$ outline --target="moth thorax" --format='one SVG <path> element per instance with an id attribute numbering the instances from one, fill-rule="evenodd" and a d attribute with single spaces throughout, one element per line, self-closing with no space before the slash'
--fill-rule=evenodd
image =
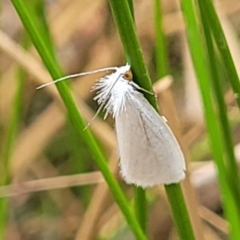
<path id="1" fill-rule="evenodd" d="M 125 74 L 123 76 L 124 79 L 130 81 L 132 81 L 133 77 L 132 72 L 130 71 L 129 71 L 125 72 Z"/>

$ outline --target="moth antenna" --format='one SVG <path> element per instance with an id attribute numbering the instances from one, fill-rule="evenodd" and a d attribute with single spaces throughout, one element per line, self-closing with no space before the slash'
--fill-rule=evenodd
<path id="1" fill-rule="evenodd" d="M 105 68 L 91 71 L 87 72 L 73 74 L 62 77 L 55 80 L 54 81 L 43 84 L 37 87 L 36 89 L 40 89 L 52 84 L 54 84 L 61 81 L 69 79 L 78 77 L 83 76 L 84 76 L 97 73 L 100 72 L 115 70 L 115 71 L 119 68 L 115 67 L 107 67 L 109 68 Z"/>

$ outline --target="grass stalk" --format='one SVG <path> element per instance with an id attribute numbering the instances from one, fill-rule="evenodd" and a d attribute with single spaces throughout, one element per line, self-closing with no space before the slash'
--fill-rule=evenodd
<path id="1" fill-rule="evenodd" d="M 69 90 L 64 82 L 60 82 L 59 84 L 56 84 L 58 90 L 67 109 L 67 113 L 70 120 L 72 124 L 75 128 L 80 137 L 82 137 L 88 146 L 92 154 L 110 189 L 116 202 L 119 206 L 125 217 L 132 231 L 137 239 L 147 239 L 140 227 L 136 218 L 132 210 L 129 206 L 129 203 L 114 177 L 107 166 L 105 157 L 98 145 L 89 129 L 82 131 L 86 125 L 84 121 L 78 111 L 78 109 Z M 62 72 L 55 58 L 49 50 L 37 28 L 35 22 L 36 22 L 35 17 L 28 9 L 27 5 L 24 1 L 20 0 L 12 0 L 13 5 L 15 8 L 22 22 L 32 41 L 53 79 L 56 79 L 62 76 Z"/>
<path id="2" fill-rule="evenodd" d="M 192 228 L 188 228 L 188 225 L 191 225 L 190 219 L 188 215 L 184 215 L 187 210 L 185 202 L 181 188 L 179 184 L 173 184 L 165 187 L 171 206 L 175 222 L 176 222 L 177 229 L 179 233 L 180 239 L 194 239 L 194 233 Z M 162 18 L 163 20 L 162 11 L 162 2 L 158 0 L 154 0 L 155 22 L 156 46 L 156 62 L 157 78 L 161 78 L 169 74 L 169 69 L 167 53 L 167 49 L 165 36 L 162 25 Z M 176 204 L 174 200 L 177 195 L 178 203 Z M 182 209 L 178 210 L 178 204 L 180 205 Z"/>
<path id="3" fill-rule="evenodd" d="M 136 186 L 135 187 L 135 192 L 134 203 L 134 207 L 135 213 L 140 225 L 141 225 L 142 229 L 146 234 L 147 231 L 147 225 L 146 227 L 147 219 L 147 208 L 146 193 L 144 189 L 140 187 Z M 132 0 L 128 0 L 128 3 L 131 14 L 133 20 L 134 22 L 134 5 Z M 129 60 L 131 59 L 130 55 L 129 57 L 128 56 Z"/>
<path id="4" fill-rule="evenodd" d="M 165 76 L 169 74 L 168 56 L 166 41 L 164 32 L 162 26 L 163 15 L 162 14 L 162 1 L 160 0 L 154 0 L 154 4 L 155 22 L 154 20 L 155 25 L 155 29 L 156 41 L 155 39 L 156 45 L 156 63 L 157 77 L 160 78 Z"/>
<path id="5" fill-rule="evenodd" d="M 147 231 L 147 206 L 146 193 L 144 189 L 140 187 L 135 187 L 135 195 L 134 208 L 136 216 L 142 229 L 146 234 Z"/>
<path id="6" fill-rule="evenodd" d="M 219 122 L 215 112 L 215 109 L 211 93 L 211 74 L 208 65 L 206 68 L 205 47 L 202 41 L 199 28 L 197 24 L 196 14 L 196 10 L 191 0 L 182 0 L 182 7 L 185 21 L 186 25 L 186 29 L 190 51 L 199 85 L 203 101 L 206 124 L 209 136 L 209 139 L 213 157 L 217 166 L 218 171 L 218 175 L 220 186 L 221 191 L 223 196 L 223 203 L 226 215 L 231 225 L 235 227 L 238 222 L 237 209 L 234 201 L 234 197 L 231 192 L 226 175 L 226 168 L 224 163 L 226 158 L 221 135 L 220 128 L 218 122 Z M 236 239 L 235 237 L 239 236 L 239 228 L 237 229 L 232 229 L 232 234 L 231 232 L 232 239 Z M 204 12 L 206 7 L 204 3 Z"/>
<path id="7" fill-rule="evenodd" d="M 202 0 L 202 4 L 204 7 L 204 15 L 207 16 L 207 17 L 212 34 L 215 42 L 221 55 L 221 58 L 227 70 L 228 76 L 229 81 L 236 96 L 236 100 L 239 108 L 240 108 L 240 83 L 238 75 L 228 45 L 222 28 L 216 12 L 213 5 L 213 1 L 209 0 Z"/>
<path id="8" fill-rule="evenodd" d="M 134 76 L 134 81 L 142 87 L 148 90 L 152 90 L 151 82 L 145 64 L 142 52 L 136 33 L 130 10 L 128 4 L 126 0 L 108 0 L 111 7 L 119 33 L 121 38 L 125 53 L 130 64 L 131 64 Z M 193 232 L 190 220 L 185 203 L 181 189 L 179 184 L 175 184 L 171 185 L 166 185 L 165 187 L 172 209 L 173 213 L 173 217 L 177 226 L 180 238 L 186 240 L 190 239 L 194 239 Z M 146 95 L 150 103 L 156 108 L 156 103 L 154 98 Z M 181 212 L 181 215 L 178 213 Z"/>
<path id="9" fill-rule="evenodd" d="M 24 85 L 25 73 L 22 69 L 18 69 L 17 73 L 16 82 L 16 90 L 15 95 L 13 99 L 12 106 L 13 106 L 12 111 L 6 130 L 5 134 L 5 138 L 2 155 L 1 157 L 3 161 L 1 163 L 4 170 L 1 175 L 0 181 L 1 185 L 5 185 L 9 184 L 11 180 L 10 171 L 10 162 L 18 132 L 20 122 L 22 106 L 22 98 L 24 90 Z M 0 239 L 4 239 L 5 229 L 8 213 L 8 199 L 4 198 L 0 198 Z M 24 41 L 24 46 L 26 42 L 24 38 Z"/>
<path id="10" fill-rule="evenodd" d="M 240 217 L 239 219 L 240 213 L 239 204 L 240 200 L 239 196 L 240 196 L 239 184 L 238 165 L 235 156 L 234 151 L 234 147 L 231 132 L 230 126 L 227 114 L 227 108 L 224 99 L 224 94 L 218 71 L 217 62 L 217 58 L 216 54 L 214 50 L 214 46 L 209 22 L 208 22 L 207 18 L 204 5 L 202 1 L 199 1 L 199 5 L 202 23 L 203 28 L 206 42 L 207 50 L 207 55 L 210 68 L 212 84 L 213 86 L 213 91 L 215 95 L 217 107 L 218 107 L 218 112 L 220 127 L 221 127 L 222 139 L 224 146 L 226 154 L 225 168 L 228 187 L 231 192 L 233 198 L 235 202 L 236 212 L 233 214 L 236 215 L 231 222 L 235 225 L 233 232 L 236 226 L 240 224 Z M 233 235 L 239 236 L 239 232 Z M 228 216 L 227 218 L 232 218 L 232 216 Z"/>

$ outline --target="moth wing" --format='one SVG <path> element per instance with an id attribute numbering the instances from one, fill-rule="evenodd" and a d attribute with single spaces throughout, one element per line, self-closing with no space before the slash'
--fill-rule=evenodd
<path id="1" fill-rule="evenodd" d="M 135 184 L 144 187 L 148 187 L 160 184 L 167 184 L 176 183 L 182 180 L 185 176 L 185 163 L 183 155 L 178 143 L 172 132 L 164 120 L 153 108 L 143 96 L 141 93 L 135 92 L 131 98 L 126 99 L 126 109 L 116 116 L 116 129 L 117 133 L 121 172 L 126 182 Z"/>

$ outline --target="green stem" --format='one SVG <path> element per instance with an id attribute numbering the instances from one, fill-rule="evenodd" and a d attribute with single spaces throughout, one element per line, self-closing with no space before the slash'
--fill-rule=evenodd
<path id="1" fill-rule="evenodd" d="M 145 233 L 147 232 L 147 225 L 146 227 L 147 219 L 147 207 L 146 198 L 146 194 L 145 190 L 140 187 L 135 187 L 135 213 L 140 225 Z"/>
<path id="2" fill-rule="evenodd" d="M 186 214 L 187 210 L 185 202 L 181 188 L 179 184 L 172 184 L 170 185 L 166 185 L 165 188 L 172 209 L 173 217 L 174 220 L 179 234 L 179 238 L 182 240 L 186 240 L 188 239 L 195 240 L 194 236 L 193 229 L 188 227 L 191 226 L 190 218 L 188 214 Z"/>
<path id="3" fill-rule="evenodd" d="M 82 131 L 86 125 L 83 119 L 79 113 L 76 105 L 71 94 L 66 86 L 65 82 L 61 82 L 56 85 L 62 99 L 67 109 L 68 116 L 80 137 L 82 137 L 87 144 L 92 154 L 110 189 L 116 202 L 119 206 L 135 236 L 138 239 L 147 239 L 140 227 L 136 218 L 132 210 L 129 206 L 129 203 L 126 198 L 118 184 L 113 175 L 109 170 L 106 163 L 106 159 L 99 147 L 92 134 L 89 129 Z M 26 30 L 29 34 L 33 43 L 52 77 L 54 79 L 61 77 L 62 73 L 57 63 L 55 58 L 48 49 L 39 32 L 36 28 L 35 25 L 36 20 L 34 15 L 27 11 L 26 3 L 21 0 L 12 0 L 12 2 L 21 19 L 22 22 Z"/>
<path id="4" fill-rule="evenodd" d="M 127 0 L 128 2 L 129 7 L 133 20 L 135 19 L 134 14 L 134 5 L 133 0 Z"/>
<path id="5" fill-rule="evenodd" d="M 140 225 L 141 225 L 143 231 L 146 233 L 146 231 L 147 225 L 146 227 L 147 219 L 147 207 L 146 194 L 145 190 L 140 187 L 135 186 L 135 196 L 134 207 L 135 213 Z M 134 5 L 132 0 L 127 0 L 128 2 L 129 8 L 134 22 Z M 126 56 L 130 61 L 131 57 L 132 56 Z"/>
<path id="6" fill-rule="evenodd" d="M 234 198 L 229 187 L 228 180 L 226 176 L 226 170 L 224 160 L 225 155 L 222 142 L 222 137 L 220 133 L 219 127 L 218 120 L 215 113 L 213 102 L 211 94 L 211 76 L 209 70 L 206 66 L 205 55 L 205 48 L 202 41 L 196 18 L 197 15 L 193 4 L 192 0 L 182 0 L 182 7 L 185 20 L 189 46 L 196 74 L 201 92 L 204 108 L 206 123 L 207 128 L 209 136 L 210 144 L 212 151 L 213 157 L 217 166 L 218 171 L 218 175 L 220 186 L 221 191 L 223 195 L 223 202 L 227 217 L 229 217 L 230 224 L 235 227 L 238 222 L 237 209 L 234 200 Z M 237 229 L 232 229 L 232 237 L 239 237 L 239 228 Z M 204 3 L 204 12 L 206 7 Z"/>
<path id="7" fill-rule="evenodd" d="M 143 88 L 152 91 L 152 85 L 150 79 L 144 60 L 142 52 L 136 33 L 135 27 L 129 6 L 128 1 L 126 0 L 108 0 L 119 32 L 123 46 L 126 58 L 129 63 L 134 76 L 134 80 L 137 84 Z M 152 105 L 156 107 L 156 102 L 153 96 L 146 94 L 145 96 L 149 101 Z"/>
<path id="8" fill-rule="evenodd" d="M 225 164 L 226 164 L 226 176 L 229 190 L 231 190 L 231 193 L 235 201 L 235 205 L 237 210 L 236 215 L 240 216 L 240 211 L 239 207 L 240 199 L 239 180 L 238 169 L 238 165 L 235 157 L 234 150 L 233 142 L 229 123 L 227 115 L 227 108 L 224 100 L 224 96 L 221 82 L 220 80 L 216 63 L 217 63 L 216 55 L 214 51 L 214 45 L 212 40 L 212 36 L 210 30 L 209 22 L 206 14 L 204 5 L 202 1 L 198 1 L 199 3 L 200 10 L 206 42 L 209 62 L 211 73 L 211 78 L 213 86 L 213 90 L 215 94 L 217 106 L 218 106 L 218 113 L 220 121 L 221 131 L 223 135 L 222 140 L 225 147 L 227 160 Z M 230 221 L 235 225 L 234 230 L 240 223 L 240 219 L 235 219 L 234 217 L 234 221 Z"/>
<path id="9" fill-rule="evenodd" d="M 16 90 L 14 98 L 12 104 L 12 111 L 6 130 L 5 139 L 1 158 L 2 160 L 1 164 L 4 169 L 1 175 L 0 182 L 1 185 L 5 185 L 9 184 L 11 180 L 10 171 L 10 162 L 12 154 L 14 149 L 15 143 L 17 136 L 20 121 L 22 106 L 22 98 L 24 90 L 24 84 L 26 75 L 23 69 L 17 69 L 16 80 Z M 5 230 L 8 213 L 8 199 L 2 198 L 0 200 L 0 239 L 4 239 Z M 26 38 L 26 34 L 23 35 L 22 41 L 22 45 L 26 48 L 28 47 L 29 43 Z"/>
<path id="10" fill-rule="evenodd" d="M 133 70 L 134 76 L 134 81 L 142 87 L 146 89 L 151 90 L 152 88 L 148 73 L 145 64 L 141 49 L 136 33 L 135 27 L 131 15 L 129 7 L 126 0 L 109 0 L 109 4 L 110 4 L 121 39 L 124 48 L 125 54 L 131 64 Z M 188 240 L 194 240 L 193 232 L 191 224 L 182 193 L 181 188 L 179 184 L 175 184 L 173 188 L 171 185 L 165 186 L 168 196 L 173 212 L 173 216 L 181 237 L 181 239 Z M 145 96 L 153 106 L 156 107 L 156 102 L 154 98 L 147 95 Z M 183 215 L 179 216 L 178 212 L 181 212 Z"/>
<path id="11" fill-rule="evenodd" d="M 160 78 L 169 74 L 169 70 L 167 52 L 167 48 L 166 44 L 165 35 L 162 26 L 162 17 L 163 19 L 161 4 L 161 0 L 154 0 L 155 6 L 154 4 L 155 16 L 155 24 L 156 44 L 156 61 L 157 77 Z"/>
<path id="12" fill-rule="evenodd" d="M 204 5 L 204 13 L 208 20 L 214 39 L 222 57 L 222 60 L 229 76 L 229 80 L 231 84 L 232 88 L 235 93 L 238 106 L 240 109 L 240 83 L 238 75 L 231 55 L 225 36 L 222 28 L 215 10 L 213 5 L 213 1 L 211 0 L 202 0 L 202 4 Z"/>
<path id="13" fill-rule="evenodd" d="M 213 86 L 213 90 L 215 94 L 217 106 L 218 106 L 218 113 L 220 121 L 220 125 L 222 130 L 223 136 L 223 142 L 225 145 L 226 152 L 229 160 L 225 163 L 228 165 L 227 169 L 229 178 L 233 180 L 230 181 L 232 185 L 236 185 L 239 181 L 238 170 L 238 165 L 235 157 L 234 150 L 233 142 L 231 134 L 230 126 L 227 115 L 227 109 L 224 98 L 224 95 L 221 82 L 219 76 L 216 63 L 217 63 L 216 55 L 214 51 L 214 45 L 212 41 L 212 37 L 208 23 L 207 17 L 204 5 L 202 1 L 199 1 L 200 10 L 206 42 L 208 54 L 206 55 L 208 56 L 211 73 L 211 78 Z M 239 183 L 237 185 L 234 192 L 239 195 Z"/>

